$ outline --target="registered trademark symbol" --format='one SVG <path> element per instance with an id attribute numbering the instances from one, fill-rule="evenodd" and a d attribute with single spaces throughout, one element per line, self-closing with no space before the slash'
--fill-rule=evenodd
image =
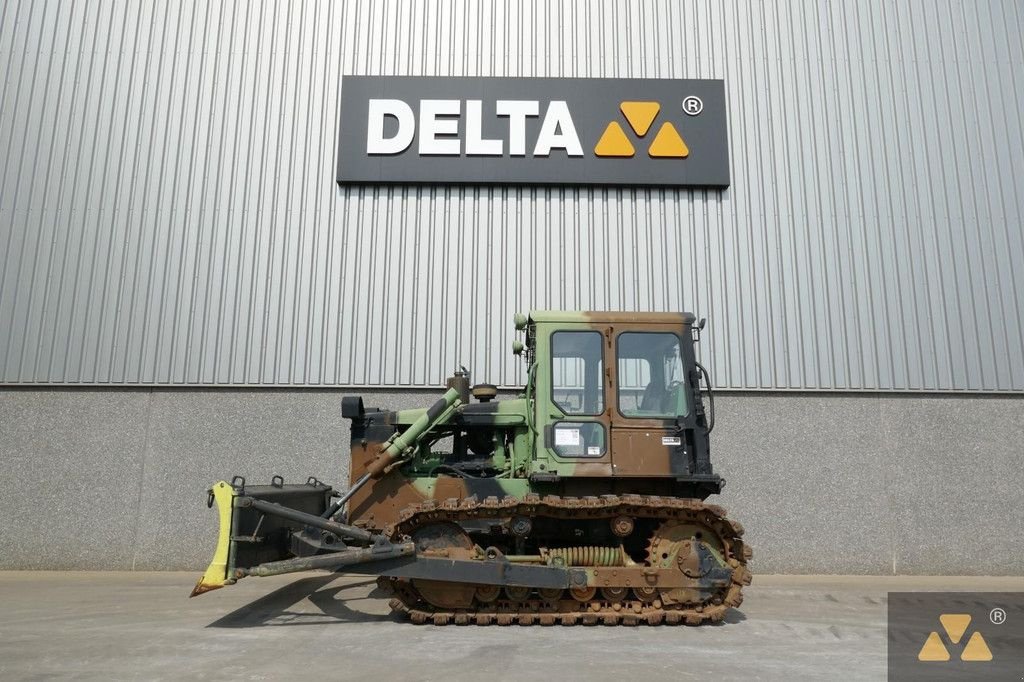
<path id="1" fill-rule="evenodd" d="M 996 607 L 991 610 L 989 616 L 992 623 L 996 625 L 999 625 L 1005 622 L 1006 618 L 1006 612 L 1002 608 Z"/>
<path id="2" fill-rule="evenodd" d="M 702 112 L 704 105 L 703 101 L 699 97 L 691 95 L 683 99 L 682 106 L 685 113 L 692 116 L 698 115 Z"/>

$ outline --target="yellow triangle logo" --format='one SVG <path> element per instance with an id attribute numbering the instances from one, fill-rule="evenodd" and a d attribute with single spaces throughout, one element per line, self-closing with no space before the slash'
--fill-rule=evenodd
<path id="1" fill-rule="evenodd" d="M 629 101 L 620 103 L 620 109 L 634 131 L 638 136 L 642 137 L 646 134 L 654 120 L 660 110 L 660 104 L 657 102 L 643 102 Z"/>
<path id="2" fill-rule="evenodd" d="M 689 151 L 687 146 L 671 122 L 664 122 L 648 150 L 649 156 L 656 158 L 684 158 L 688 156 Z"/>
<path id="3" fill-rule="evenodd" d="M 950 657 L 937 632 L 932 631 L 918 655 L 918 661 L 948 661 Z"/>
<path id="4" fill-rule="evenodd" d="M 597 157 L 632 157 L 636 152 L 618 122 L 613 121 L 607 127 L 595 147 L 594 152 Z"/>
<path id="5" fill-rule="evenodd" d="M 991 651 L 988 647 L 980 632 L 975 631 L 971 636 L 961 655 L 961 661 L 991 661 L 993 657 Z"/>
<path id="6" fill-rule="evenodd" d="M 952 643 L 957 645 L 962 637 L 970 623 L 972 617 L 968 614 L 942 614 L 939 619 Z"/>

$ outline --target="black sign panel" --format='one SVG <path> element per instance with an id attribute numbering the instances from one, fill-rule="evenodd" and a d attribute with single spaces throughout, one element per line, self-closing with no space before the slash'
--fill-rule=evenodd
<path id="1" fill-rule="evenodd" d="M 345 76 L 342 81 L 337 182 L 342 183 L 438 183 L 604 185 L 691 187 L 727 187 L 730 183 L 724 83 L 720 80 L 427 77 L 379 77 Z"/>

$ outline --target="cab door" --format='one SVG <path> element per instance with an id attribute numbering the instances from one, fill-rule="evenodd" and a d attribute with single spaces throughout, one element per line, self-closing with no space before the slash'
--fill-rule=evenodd
<path id="1" fill-rule="evenodd" d="M 550 365 L 538 374 L 538 424 L 541 428 L 546 461 L 531 476 L 538 480 L 546 475 L 559 477 L 608 477 L 613 474 L 609 444 L 609 426 L 607 354 L 608 337 L 601 330 L 585 324 L 562 324 L 537 342 L 542 345 L 540 356 L 548 355 Z"/>
<path id="2" fill-rule="evenodd" d="M 609 363 L 612 372 L 610 382 L 615 388 L 611 393 L 610 421 L 613 474 L 617 476 L 680 476 L 689 474 L 689 458 L 681 421 L 690 410 L 682 351 L 681 330 L 668 325 L 647 325 L 642 328 L 618 329 L 612 335 Z"/>

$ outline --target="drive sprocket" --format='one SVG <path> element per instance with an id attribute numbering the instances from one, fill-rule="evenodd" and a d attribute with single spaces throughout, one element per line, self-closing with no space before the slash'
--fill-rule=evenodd
<path id="1" fill-rule="evenodd" d="M 691 520 L 672 519 L 663 522 L 651 536 L 648 546 L 647 563 L 655 568 L 675 568 L 691 579 L 705 580 L 714 569 L 729 569 L 726 557 L 726 543 L 707 525 Z M 684 603 L 699 603 L 721 604 L 725 596 L 717 591 L 688 588 L 664 588 L 659 590 L 663 601 L 667 604 Z"/>

